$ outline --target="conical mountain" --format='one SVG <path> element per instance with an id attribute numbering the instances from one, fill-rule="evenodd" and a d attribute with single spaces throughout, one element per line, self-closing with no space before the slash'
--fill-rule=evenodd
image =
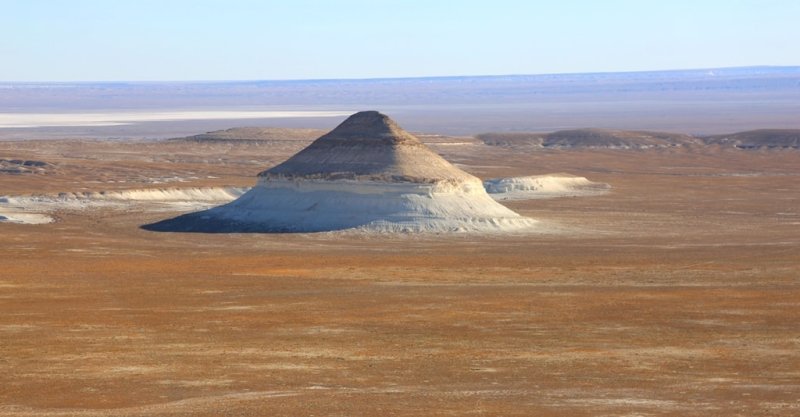
<path id="1" fill-rule="evenodd" d="M 226 205 L 143 226 L 146 230 L 196 232 L 312 232 L 354 229 L 383 232 L 499 232 L 532 228 L 536 221 L 521 216 L 496 202 L 486 193 L 481 180 L 457 168 L 435 153 L 385 115 L 374 111 L 355 113 L 336 128 L 284 162 L 259 174 L 258 184 L 236 200 Z"/>
<path id="2" fill-rule="evenodd" d="M 350 179 L 401 182 L 433 183 L 443 180 L 466 180 L 475 178 L 454 166 L 432 151 L 417 138 L 401 128 L 389 117 L 376 111 L 364 111 L 352 115 L 333 130 L 284 162 L 259 174 L 260 177 L 277 178 L 338 179 Z"/>

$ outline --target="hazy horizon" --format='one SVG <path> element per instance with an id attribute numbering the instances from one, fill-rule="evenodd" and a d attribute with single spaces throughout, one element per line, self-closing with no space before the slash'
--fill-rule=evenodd
<path id="1" fill-rule="evenodd" d="M 467 74 L 431 75 L 384 77 L 371 77 L 357 78 L 353 77 L 333 78 L 288 78 L 282 79 L 278 78 L 268 79 L 199 79 L 195 80 L 181 79 L 141 80 L 126 79 L 104 80 L 66 80 L 56 81 L 52 80 L 14 81 L 0 79 L 0 83 L 7 84 L 109 84 L 121 83 L 144 84 L 195 83 L 199 84 L 208 83 L 237 83 L 260 82 L 299 82 L 352 81 L 382 81 L 399 80 L 465 78 L 490 78 L 513 77 L 550 77 L 592 75 L 614 75 L 660 73 L 701 72 L 732 70 L 765 70 L 769 69 L 782 70 L 800 70 L 800 65 L 743 65 L 745 66 L 721 67 L 675 68 L 644 70 L 618 71 L 596 71 L 549 73 L 518 73 L 496 74 Z"/>
<path id="2" fill-rule="evenodd" d="M 700 134 L 723 133 L 761 128 L 798 128 L 800 67 L 745 67 L 737 68 L 650 72 L 608 73 L 346 80 L 264 81 L 51 83 L 9 84 L 0 93 L 0 136 L 6 138 L 59 137 L 177 137 L 236 126 L 264 126 L 332 128 L 342 115 L 361 110 L 381 110 L 413 130 L 449 134 L 473 134 L 490 131 L 550 131 L 587 127 L 668 131 Z"/>

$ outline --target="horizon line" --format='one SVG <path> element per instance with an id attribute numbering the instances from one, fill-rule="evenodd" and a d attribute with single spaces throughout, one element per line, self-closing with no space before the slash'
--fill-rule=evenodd
<path id="1" fill-rule="evenodd" d="M 103 81 L 95 80 L 64 80 L 60 81 L 44 80 L 10 81 L 0 80 L 1 84 L 100 84 L 104 83 L 113 84 L 120 84 L 124 83 L 137 84 L 196 83 L 202 84 L 207 83 L 287 82 L 324 82 L 347 81 L 383 81 L 406 80 L 446 79 L 469 78 L 483 78 L 549 76 L 562 76 L 616 74 L 636 74 L 705 71 L 711 71 L 753 69 L 795 69 L 800 70 L 800 65 L 750 65 L 748 66 L 714 67 L 680 68 L 672 69 L 646 70 L 606 71 L 547 73 L 522 73 L 467 75 L 440 75 L 396 77 L 316 78 L 258 79 L 208 79 L 186 80 L 107 80 Z"/>

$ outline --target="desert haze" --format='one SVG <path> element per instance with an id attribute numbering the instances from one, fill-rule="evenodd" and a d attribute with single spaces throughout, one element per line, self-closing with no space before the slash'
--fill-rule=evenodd
<path id="1" fill-rule="evenodd" d="M 0 106 L 11 123 L 22 123 L 32 112 L 40 123 L 47 113 L 55 116 L 48 123 L 62 125 L 37 129 L 9 128 L 0 129 L 0 138 L 23 139 L 38 138 L 171 138 L 239 126 L 268 126 L 333 129 L 343 116 L 360 110 L 375 109 L 387 113 L 409 131 L 456 135 L 470 135 L 487 132 L 550 132 L 579 128 L 646 130 L 705 135 L 722 134 L 763 128 L 798 129 L 800 67 L 744 67 L 714 69 L 617 73 L 443 77 L 395 79 L 203 82 L 33 83 L 0 84 Z M 216 118 L 176 120 L 175 113 L 202 114 L 216 111 Z M 135 124 L 118 126 L 79 126 L 90 120 L 123 123 L 122 117 Z M 235 121 L 236 112 L 255 117 L 262 111 L 265 118 Z M 293 117 L 292 110 L 307 117 Z"/>
<path id="2" fill-rule="evenodd" d="M 0 416 L 366 415 L 629 416 L 795 416 L 800 414 L 800 210 L 800 69 L 760 67 L 648 73 L 289 82 L 62 84 L 8 84 L 0 96 L 3 118 L 19 125 L 0 127 Z M 68 121 L 19 124 L 21 114 L 56 114 Z M 377 223 L 354 229 L 353 217 L 375 214 Z M 79 126 L 67 114 L 105 114 Z M 231 215 L 259 226 L 229 229 Z M 216 219 L 222 230 L 192 230 Z M 107 119 L 108 114 L 125 112 L 141 116 Z M 286 222 L 312 226 L 294 231 Z M 308 194 L 311 187 L 324 187 L 325 193 Z M 159 113 L 185 115 L 155 120 Z M 275 230 L 262 225 L 283 221 Z"/>

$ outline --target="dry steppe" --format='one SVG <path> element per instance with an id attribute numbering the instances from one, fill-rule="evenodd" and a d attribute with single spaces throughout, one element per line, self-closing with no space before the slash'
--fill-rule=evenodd
<path id="1" fill-rule="evenodd" d="M 366 235 L 354 233 L 288 234 L 192 234 L 148 232 L 138 227 L 177 214 L 133 204 L 129 209 L 59 210 L 50 225 L 0 224 L 0 416 L 467 416 L 797 416 L 800 408 L 800 150 L 744 150 L 714 146 L 645 149 L 531 149 L 486 145 L 473 138 L 422 137 L 447 159 L 480 178 L 567 173 L 612 185 L 611 192 L 600 196 L 507 202 L 512 209 L 541 221 L 545 232 L 525 235 Z M 257 173 L 285 159 L 309 143 L 300 135 L 289 140 L 229 141 L 176 140 L 152 141 L 63 140 L 0 142 L 0 159 L 45 162 L 38 169 L 0 175 L 0 195 L 47 194 L 151 188 L 253 185 Z"/>

